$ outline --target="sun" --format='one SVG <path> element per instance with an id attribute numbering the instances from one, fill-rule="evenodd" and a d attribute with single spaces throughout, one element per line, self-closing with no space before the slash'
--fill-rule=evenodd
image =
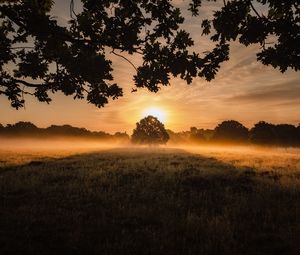
<path id="1" fill-rule="evenodd" d="M 149 107 L 151 108 L 147 108 L 143 111 L 142 116 L 142 117 L 146 117 L 150 115 L 155 117 L 160 121 L 164 123 L 166 120 L 166 115 L 165 111 L 162 110 L 162 109 L 154 107 Z"/>

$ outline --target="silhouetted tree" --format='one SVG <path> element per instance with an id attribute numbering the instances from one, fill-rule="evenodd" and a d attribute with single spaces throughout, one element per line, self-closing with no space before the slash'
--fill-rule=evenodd
<path id="1" fill-rule="evenodd" d="M 29 122 L 19 121 L 21 122 L 18 122 L 12 125 L 8 125 L 7 128 L 14 131 L 21 132 L 33 132 L 37 130 L 38 128 L 33 123 Z"/>
<path id="2" fill-rule="evenodd" d="M 124 133 L 120 132 L 116 132 L 114 135 L 114 138 L 120 141 L 129 141 L 130 139 L 129 135 L 125 132 Z"/>
<path id="3" fill-rule="evenodd" d="M 279 145 L 296 145 L 297 143 L 297 129 L 295 126 L 288 124 L 280 124 L 275 126 L 276 142 Z"/>
<path id="4" fill-rule="evenodd" d="M 74 12 L 74 1 L 71 0 L 69 23 L 63 26 L 57 23 L 57 19 L 50 14 L 54 1 L 50 0 L 1 0 L 0 7 L 0 95 L 5 96 L 16 109 L 24 106 L 24 94 L 32 95 L 42 102 L 50 102 L 49 92 L 61 91 L 66 95 L 71 95 L 76 99 L 86 98 L 88 102 L 100 107 L 104 106 L 110 100 L 122 96 L 122 88 L 112 80 L 112 63 L 108 56 L 113 55 L 124 58 L 137 70 L 134 78 L 135 88 L 144 87 L 153 92 L 158 92 L 160 85 L 169 85 L 170 76 L 179 76 L 190 84 L 194 77 L 203 77 L 207 80 L 213 79 L 220 67 L 221 63 L 229 59 L 229 42 L 234 39 L 247 46 L 254 43 L 262 45 L 257 59 L 264 64 L 279 68 L 283 72 L 289 67 L 299 71 L 299 0 L 280 1 L 274 0 L 257 0 L 267 12 L 265 16 L 255 9 L 251 0 L 226 0 L 222 8 L 214 13 L 212 21 L 204 20 L 202 24 L 204 34 L 214 33 L 211 38 L 216 44 L 213 50 L 202 55 L 188 51 L 194 43 L 188 32 L 179 28 L 184 21 L 179 9 L 174 7 L 171 0 L 152 1 L 148 0 L 115 0 L 82 0 L 83 8 L 78 14 Z M 141 55 L 143 59 L 141 66 L 135 67 L 121 52 Z M 196 16 L 202 0 L 190 0 L 190 11 Z M 266 46 L 267 36 L 272 36 L 273 45 Z"/>
<path id="5" fill-rule="evenodd" d="M 3 129 L 2 134 L 7 135 L 13 136 L 22 135 L 28 136 L 37 135 L 38 131 L 39 131 L 38 128 L 33 124 L 34 123 L 21 121 L 14 124 L 9 124 L 4 128 Z"/>
<path id="6" fill-rule="evenodd" d="M 52 125 L 47 128 L 39 128 L 30 122 L 20 122 L 13 124 L 9 124 L 5 127 L 0 127 L 0 131 L 1 136 L 18 137 L 22 136 L 29 137 L 41 138 L 62 137 L 68 137 L 72 138 L 76 137 L 78 138 L 101 139 L 105 139 L 105 140 L 114 138 L 121 141 L 129 140 L 129 136 L 125 133 L 116 133 L 114 136 L 102 131 L 95 132 L 97 131 L 92 132 L 84 128 L 80 128 L 69 125 L 64 125 L 60 126 L 56 125 Z"/>
<path id="7" fill-rule="evenodd" d="M 164 144 L 169 140 L 169 136 L 164 126 L 157 118 L 150 115 L 142 119 L 137 123 L 136 124 L 136 129 L 133 130 L 132 138 L 131 138 L 133 143 L 142 144 Z"/>
<path id="8" fill-rule="evenodd" d="M 215 141 L 230 142 L 246 142 L 248 139 L 248 129 L 240 123 L 234 120 L 227 120 L 229 121 L 224 121 L 216 127 L 214 131 L 214 135 L 212 139 Z"/>
<path id="9" fill-rule="evenodd" d="M 204 142 L 205 140 L 205 138 L 201 129 L 197 129 L 196 127 L 191 127 L 190 130 L 190 140 L 193 142 Z"/>
<path id="10" fill-rule="evenodd" d="M 297 128 L 297 145 L 300 145 L 300 123 Z"/>
<path id="11" fill-rule="evenodd" d="M 56 125 L 51 125 L 50 127 L 46 128 L 45 132 L 50 135 L 52 134 L 52 135 L 71 136 L 80 136 L 89 135 L 90 133 L 91 132 L 84 128 L 82 128 L 74 127 L 70 125 L 64 125 L 60 126 Z"/>
<path id="12" fill-rule="evenodd" d="M 259 121 L 261 122 L 256 123 L 254 127 L 250 130 L 250 141 L 254 143 L 261 144 L 274 144 L 276 141 L 276 136 L 275 125 L 263 121 Z"/>
<path id="13" fill-rule="evenodd" d="M 170 141 L 172 141 L 174 143 L 180 143 L 182 142 L 180 138 L 177 134 L 177 133 L 169 129 L 166 129 L 167 132 L 169 136 Z"/>

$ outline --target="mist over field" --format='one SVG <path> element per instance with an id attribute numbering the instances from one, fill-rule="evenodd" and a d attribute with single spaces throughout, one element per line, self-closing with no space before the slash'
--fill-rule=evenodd
<path id="1" fill-rule="evenodd" d="M 253 145 L 242 145 L 208 144 L 196 145 L 193 143 L 187 144 L 171 143 L 166 145 L 154 146 L 133 144 L 128 141 L 117 140 L 111 141 L 103 141 L 80 138 L 72 137 L 61 137 L 59 138 L 40 139 L 22 138 L 0 138 L 0 158 L 1 156 L 0 166 L 9 165 L 17 161 L 21 163 L 23 159 L 24 163 L 29 162 L 34 159 L 41 159 L 48 157 L 60 158 L 76 154 L 96 152 L 100 153 L 109 150 L 116 150 L 121 149 L 125 151 L 142 151 L 149 152 L 158 150 L 160 151 L 177 150 L 201 156 L 218 158 L 216 159 L 239 166 L 257 167 L 272 166 L 274 169 L 279 168 L 289 167 L 292 160 L 294 168 L 300 171 L 300 148 L 290 147 L 261 146 Z"/>

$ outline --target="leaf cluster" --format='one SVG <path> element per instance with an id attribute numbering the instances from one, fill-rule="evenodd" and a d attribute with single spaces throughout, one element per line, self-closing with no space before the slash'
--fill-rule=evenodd
<path id="1" fill-rule="evenodd" d="M 270 65 L 275 68 L 279 68 L 281 72 L 285 72 L 289 68 L 299 71 L 300 67 L 300 0 L 259 0 L 255 1 L 247 0 L 232 0 L 230 1 L 224 1 L 224 5 L 220 10 L 216 11 L 211 20 L 207 19 L 202 22 L 203 34 L 210 35 L 212 40 L 221 44 L 237 40 L 242 44 L 246 46 L 253 44 L 258 44 L 261 46 L 257 53 L 257 60 L 261 62 L 265 65 Z M 193 0 L 194 6 L 199 6 L 199 0 Z M 258 11 L 259 9 L 264 10 L 264 12 Z"/>

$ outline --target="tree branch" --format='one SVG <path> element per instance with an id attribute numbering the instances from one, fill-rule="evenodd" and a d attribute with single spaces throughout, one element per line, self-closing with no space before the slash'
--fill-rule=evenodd
<path id="1" fill-rule="evenodd" d="M 19 15 L 16 13 L 10 10 L 7 10 L 6 8 L 5 12 L 2 8 L 1 11 L 2 13 L 3 11 L 3 14 L 7 16 L 10 20 L 20 27 L 22 27 L 26 32 L 26 27 L 18 18 Z"/>
<path id="2" fill-rule="evenodd" d="M 0 96 L 1 94 L 8 95 L 5 91 L 0 90 Z"/>
<path id="3" fill-rule="evenodd" d="M 70 16 L 73 20 L 73 14 L 74 14 L 76 18 L 77 16 L 77 15 L 74 10 L 74 0 L 71 0 L 70 3 Z"/>
<path id="4" fill-rule="evenodd" d="M 251 1 L 251 0 L 249 2 L 249 3 L 252 9 L 259 18 L 262 18 L 253 5 Z"/>
<path id="5" fill-rule="evenodd" d="M 17 47 L 10 47 L 11 50 L 24 49 L 34 49 L 34 47 L 30 46 L 19 46 Z"/>
<path id="6" fill-rule="evenodd" d="M 17 79 L 13 79 L 13 80 L 15 83 L 19 83 L 25 85 L 27 87 L 37 88 L 44 85 L 45 84 L 34 84 L 21 80 Z"/>
<path id="7" fill-rule="evenodd" d="M 130 60 L 123 56 L 119 54 L 114 52 L 114 50 L 113 50 L 109 53 L 111 53 L 117 56 L 122 58 L 128 62 L 128 63 L 132 65 L 135 70 L 137 71 L 137 68 L 136 67 Z"/>

